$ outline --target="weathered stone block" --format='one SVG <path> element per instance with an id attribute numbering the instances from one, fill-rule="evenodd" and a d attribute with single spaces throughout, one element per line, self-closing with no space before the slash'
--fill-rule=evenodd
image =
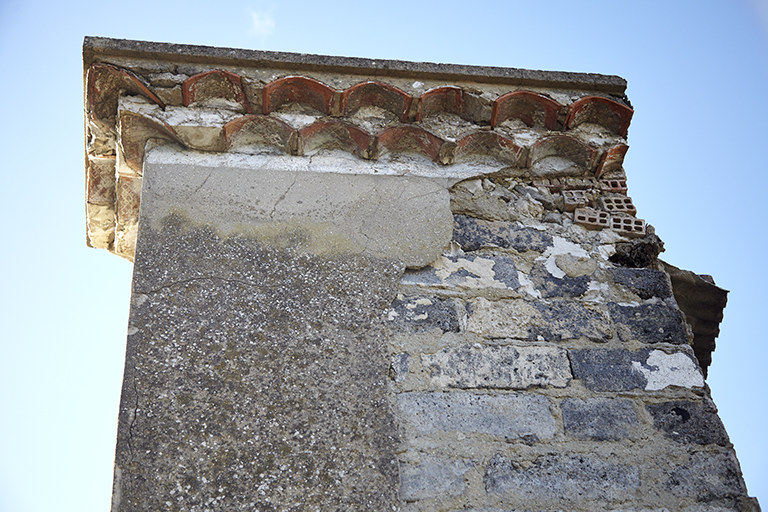
<path id="1" fill-rule="evenodd" d="M 571 372 L 566 350 L 551 346 L 466 346 L 447 348 L 435 354 L 425 354 L 421 356 L 422 364 L 430 373 L 432 384 L 443 387 L 472 388 L 524 389 L 534 386 L 566 387 L 571 377 Z"/>
<path id="2" fill-rule="evenodd" d="M 708 399 L 703 403 L 688 401 L 680 401 L 668 402 L 656 405 L 646 405 L 654 420 L 654 427 L 665 432 L 665 436 L 679 443 L 716 444 L 724 446 L 729 443 L 729 438 L 713 404 Z"/>
<path id="3" fill-rule="evenodd" d="M 665 299 L 672 297 L 672 290 L 670 281 L 668 275 L 664 272 L 658 270 L 642 268 L 616 268 L 612 270 L 614 282 L 625 286 L 645 300 L 654 297 Z"/>
<path id="4" fill-rule="evenodd" d="M 584 400 L 578 399 L 566 399 L 561 405 L 565 432 L 578 438 L 598 440 L 599 441 L 624 439 L 630 436 L 631 428 L 639 422 L 632 401 L 627 399 L 592 398 Z"/>
<path id="5" fill-rule="evenodd" d="M 542 298 L 563 297 L 577 297 L 586 293 L 589 287 L 590 279 L 588 276 L 584 276 L 572 277 L 565 275 L 559 278 L 554 276 L 545 268 L 543 264 L 537 264 L 530 270 L 529 277 L 535 288 L 540 293 Z"/>
<path id="6" fill-rule="evenodd" d="M 698 452 L 691 455 L 689 463 L 672 472 L 665 485 L 675 496 L 693 498 L 700 502 L 710 502 L 714 500 L 726 498 L 736 499 L 740 496 L 746 496 L 746 490 L 735 456 L 732 451 L 727 453 L 720 453 Z"/>
<path id="7" fill-rule="evenodd" d="M 397 399 L 398 416 L 407 439 L 432 434 L 436 432 L 461 432 L 467 434 L 482 433 L 500 437 L 508 441 L 521 439 L 527 442 L 549 439 L 553 437 L 556 431 L 556 425 L 550 409 L 549 402 L 545 396 L 529 394 L 482 395 L 464 392 L 414 392 L 398 394 Z"/>
<path id="8" fill-rule="evenodd" d="M 690 388 L 704 386 L 703 376 L 697 364 L 691 356 L 680 352 L 669 354 L 659 350 L 646 349 L 634 352 L 623 349 L 578 349 L 570 351 L 570 357 L 574 377 L 582 380 L 586 387 L 594 391 L 624 391 L 636 388 L 652 391 L 663 389 L 669 386 L 676 386 Z"/>
<path id="9" fill-rule="evenodd" d="M 518 227 L 513 223 L 494 221 L 486 221 L 462 215 L 454 215 L 454 224 L 453 239 L 466 251 L 474 251 L 484 247 L 493 247 L 510 248 L 520 252 L 532 250 L 542 252 L 552 244 L 552 236 L 544 232 L 529 227 Z"/>
<path id="10" fill-rule="evenodd" d="M 411 357 L 408 353 L 401 353 L 394 356 L 390 367 L 390 376 L 395 382 L 399 383 L 404 381 L 408 375 Z"/>
<path id="11" fill-rule="evenodd" d="M 467 472 L 473 467 L 473 463 L 462 460 L 456 460 L 434 457 L 423 457 L 420 463 L 416 465 L 400 463 L 400 470 L 401 483 L 400 490 L 400 498 L 405 501 L 413 501 L 422 499 L 462 495 L 466 487 L 463 476 Z"/>
<path id="12" fill-rule="evenodd" d="M 433 329 L 440 329 L 445 332 L 451 331 L 458 332 L 459 328 L 458 317 L 453 301 L 432 296 L 410 296 L 406 297 L 400 295 L 393 301 L 388 315 L 389 325 L 395 328 L 411 332 L 421 332 Z"/>
<path id="13" fill-rule="evenodd" d="M 573 302 L 533 303 L 522 300 L 510 300 L 490 301 L 484 298 L 470 300 L 467 330 L 490 338 L 513 338 L 527 340 L 536 340 L 559 341 L 563 339 L 575 339 L 583 337 L 596 341 L 603 341 L 611 336 L 611 324 L 608 314 L 598 305 L 585 304 Z"/>
<path id="14" fill-rule="evenodd" d="M 588 500 L 626 500 L 640 488 L 639 468 L 632 466 L 607 462 L 591 456 L 571 454 L 555 455 L 545 455 L 537 458 L 532 465 L 523 465 L 514 460 L 497 454 L 488 463 L 484 477 L 485 489 L 490 493 L 503 494 L 507 500 L 515 500 L 521 503 L 551 504 L 557 506 Z"/>
<path id="15" fill-rule="evenodd" d="M 649 344 L 658 343 L 687 344 L 689 339 L 684 325 L 684 321 L 680 311 L 662 304 L 646 304 L 635 306 L 626 306 L 613 303 L 609 305 L 610 312 L 616 324 L 619 336 L 622 341 L 636 341 Z"/>
<path id="16" fill-rule="evenodd" d="M 515 264 L 509 256 L 499 255 L 482 256 L 470 254 L 459 256 L 441 256 L 438 260 L 419 270 L 407 270 L 401 279 L 401 284 L 445 288 L 476 289 L 492 288 L 501 289 L 517 289 L 520 285 Z"/>

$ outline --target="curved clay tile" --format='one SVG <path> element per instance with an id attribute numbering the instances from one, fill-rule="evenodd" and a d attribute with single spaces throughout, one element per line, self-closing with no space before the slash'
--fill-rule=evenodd
<path id="1" fill-rule="evenodd" d="M 136 94 L 142 94 L 165 110 L 165 105 L 148 87 L 139 77 L 132 72 L 110 64 L 97 63 L 91 65 L 87 73 L 86 101 L 91 115 L 102 121 L 109 121 L 110 126 L 114 126 L 118 100 L 121 90 Z"/>
<path id="2" fill-rule="evenodd" d="M 427 131 L 418 127 L 405 125 L 407 126 L 397 126 L 386 129 L 380 132 L 376 135 L 376 139 L 379 146 L 383 147 L 392 152 L 416 152 L 427 156 L 436 161 L 439 161 L 440 153 L 440 149 L 444 141 Z"/>
<path id="3" fill-rule="evenodd" d="M 521 164 L 520 158 L 524 150 L 515 144 L 512 140 L 502 136 L 498 133 L 487 131 L 478 131 L 465 136 L 457 142 L 456 153 L 455 158 L 457 162 L 469 159 L 474 156 L 480 156 L 487 155 L 512 165 Z"/>
<path id="4" fill-rule="evenodd" d="M 288 124 L 278 119 L 268 116 L 251 114 L 237 118 L 225 124 L 223 128 L 227 148 L 237 147 L 255 144 L 273 145 L 282 149 L 287 153 L 295 155 L 297 146 L 297 136 L 295 130 Z"/>
<path id="5" fill-rule="evenodd" d="M 464 90 L 459 87 L 451 86 L 432 88 L 421 95 L 419 109 L 416 118 L 416 122 L 431 115 L 441 112 L 446 112 L 456 114 L 463 118 L 467 118 L 465 105 Z"/>
<path id="6" fill-rule="evenodd" d="M 311 78 L 300 76 L 293 76 L 276 80 L 266 85 L 263 90 L 263 113 L 268 114 L 286 103 L 297 102 L 305 104 L 327 115 L 331 113 L 331 105 L 335 90 L 319 81 Z"/>
<path id="7" fill-rule="evenodd" d="M 594 148 L 576 139 L 566 135 L 555 135 L 541 140 L 534 144 L 531 148 L 529 155 L 529 166 L 532 167 L 538 162 L 551 157 L 557 157 L 561 159 L 570 161 L 585 172 L 592 169 L 597 152 Z M 554 170 L 552 174 L 558 174 Z"/>
<path id="8" fill-rule="evenodd" d="M 619 144 L 610 148 L 603 153 L 595 173 L 595 177 L 599 177 L 608 172 L 612 172 L 621 168 L 623 164 L 623 161 L 629 146 L 625 144 Z"/>
<path id="9" fill-rule="evenodd" d="M 570 107 L 565 124 L 569 128 L 585 123 L 593 123 L 601 125 L 625 138 L 633 114 L 633 110 L 627 106 L 618 102 L 604 97 L 596 96 L 587 96 L 573 103 Z"/>
<path id="10" fill-rule="evenodd" d="M 411 105 L 413 97 L 398 88 L 382 82 L 374 81 L 357 83 L 341 93 L 341 115 L 351 115 L 361 107 L 370 106 L 375 106 L 394 113 L 402 122 L 406 122 Z"/>
<path id="11" fill-rule="evenodd" d="M 321 120 L 299 130 L 303 154 L 322 149 L 341 149 L 352 153 L 363 158 L 370 159 L 373 155 L 373 137 L 365 131 L 353 125 L 337 120 Z"/>
<path id="12" fill-rule="evenodd" d="M 491 119 L 491 126 L 495 128 L 499 124 L 509 119 L 519 119 L 530 127 L 538 124 L 543 125 L 550 130 L 555 130 L 559 113 L 562 107 L 559 103 L 549 98 L 530 91 L 513 91 L 501 96 L 494 102 Z"/>
<path id="13" fill-rule="evenodd" d="M 122 148 L 123 158 L 130 169 L 134 171 L 137 176 L 141 176 L 144 157 L 145 146 L 148 139 L 164 139 L 184 145 L 182 141 L 170 126 L 164 122 L 131 112 L 122 112 L 120 116 L 120 144 Z"/>
<path id="14" fill-rule="evenodd" d="M 240 104 L 247 113 L 253 112 L 243 89 L 241 77 L 234 73 L 222 70 L 211 70 L 194 75 L 184 80 L 182 87 L 183 106 L 188 106 L 192 103 L 215 99 L 221 99 Z"/>

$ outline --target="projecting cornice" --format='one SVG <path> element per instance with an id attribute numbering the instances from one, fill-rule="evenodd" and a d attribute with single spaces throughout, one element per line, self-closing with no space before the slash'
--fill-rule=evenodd
<path id="1" fill-rule="evenodd" d="M 254 156 L 270 152 L 272 164 L 325 173 L 323 161 L 344 159 L 347 172 L 444 177 L 454 181 L 489 174 L 535 178 L 581 177 L 622 179 L 627 130 L 633 112 L 623 96 L 625 80 L 612 76 L 303 55 L 94 38 L 86 38 L 84 45 L 87 172 L 88 243 L 131 259 L 134 250 L 144 153 L 147 143 L 173 143 L 192 150 Z"/>

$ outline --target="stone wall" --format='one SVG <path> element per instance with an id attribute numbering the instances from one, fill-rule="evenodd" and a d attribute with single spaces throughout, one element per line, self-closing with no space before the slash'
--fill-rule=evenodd
<path id="1" fill-rule="evenodd" d="M 88 38 L 85 48 L 88 243 L 135 261 L 134 277 L 116 455 L 113 511 L 266 511 L 389 510 L 446 512 L 577 511 L 715 511 L 760 510 L 747 493 L 736 457 L 704 382 L 726 294 L 708 278 L 676 269 L 657 259 L 664 245 L 638 214 L 628 192 L 623 163 L 632 111 L 619 77 L 333 58 Z"/>

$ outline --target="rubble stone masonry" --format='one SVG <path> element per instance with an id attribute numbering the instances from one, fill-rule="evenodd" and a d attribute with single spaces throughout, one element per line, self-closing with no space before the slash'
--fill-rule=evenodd
<path id="1" fill-rule="evenodd" d="M 428 511 L 432 512 L 593 511 L 757 511 L 760 505 L 747 492 L 736 457 L 704 382 L 727 293 L 709 278 L 677 269 L 657 259 L 664 245 L 631 202 L 623 165 L 632 110 L 619 77 L 285 54 L 87 38 L 85 45 L 87 243 L 135 261 L 116 455 L 113 511 Z"/>

